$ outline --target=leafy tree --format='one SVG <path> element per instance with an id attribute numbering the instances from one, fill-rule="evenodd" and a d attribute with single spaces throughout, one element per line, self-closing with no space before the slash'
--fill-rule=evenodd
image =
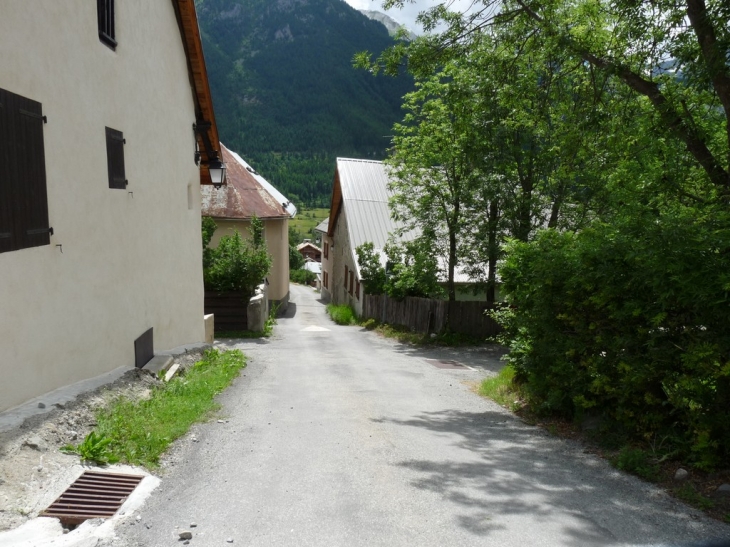
<path id="1" fill-rule="evenodd" d="M 403 123 L 394 125 L 393 145 L 387 162 L 390 167 L 392 197 L 390 203 L 392 215 L 405 224 L 404 231 L 415 230 L 423 234 L 434 246 L 433 251 L 446 256 L 447 288 L 449 300 L 455 300 L 454 274 L 459 262 L 458 240 L 464 228 L 464 210 L 480 173 L 478 164 L 474 161 L 475 135 L 473 120 L 475 103 L 470 91 L 453 82 L 458 73 L 446 66 L 444 73 L 416 82 L 416 91 L 406 94 L 404 107 L 407 111 Z M 439 241 L 445 241 L 445 250 L 440 249 Z"/>
<path id="2" fill-rule="evenodd" d="M 289 245 L 289 266 L 290 272 L 303 268 L 304 264 L 304 258 L 294 245 Z"/>
<path id="3" fill-rule="evenodd" d="M 362 283 L 364 284 L 364 291 L 372 295 L 385 294 L 385 290 L 386 276 L 385 269 L 381 262 L 379 253 L 375 252 L 373 242 L 366 242 L 355 249 L 358 261 Z"/>
<path id="4" fill-rule="evenodd" d="M 434 243 L 430 238 L 421 237 L 414 240 L 400 243 L 392 243 L 386 246 L 385 250 L 388 268 L 385 289 L 388 296 L 398 299 L 409 297 L 438 298 L 444 296 L 445 291 L 438 282 L 440 271 L 438 256 L 433 252 Z"/>
<path id="5" fill-rule="evenodd" d="M 730 351 L 722 326 L 729 320 L 726 303 L 730 218 L 727 211 L 730 186 L 730 13 L 724 1 L 687 0 L 683 3 L 579 0 L 575 2 L 508 0 L 500 3 L 483 0 L 468 16 L 448 13 L 445 1 L 421 17 L 426 27 L 445 21 L 446 31 L 390 48 L 373 63 L 365 53 L 357 61 L 373 70 L 398 71 L 403 60 L 420 81 L 440 82 L 420 103 L 451 97 L 441 92 L 452 84 L 472 94 L 473 143 L 480 152 L 470 157 L 480 176 L 463 198 L 460 260 L 477 270 L 506 234 L 517 238 L 504 249 L 502 275 L 507 298 L 517 307 L 504 315 L 513 339 L 509 357 L 535 408 L 578 418 L 585 414 L 598 414 L 628 437 L 669 439 L 674 449 L 708 469 L 730 457 L 728 404 Z M 418 137 L 427 144 L 431 138 L 426 130 Z"/>
<path id="6" fill-rule="evenodd" d="M 357 247 L 356 252 L 364 289 L 369 294 L 386 294 L 392 298 L 419 297 L 434 298 L 442 296 L 444 292 L 438 281 L 439 271 L 438 259 L 432 251 L 433 243 L 425 238 L 418 238 L 412 241 L 398 243 L 390 242 L 383 251 L 385 266 L 381 263 L 381 254 L 375 251 L 372 242 L 367 242 Z"/>

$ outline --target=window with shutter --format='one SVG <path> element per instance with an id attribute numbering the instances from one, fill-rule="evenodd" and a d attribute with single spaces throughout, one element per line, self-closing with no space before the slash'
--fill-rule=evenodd
<path id="1" fill-rule="evenodd" d="M 97 0 L 98 22 L 98 31 L 100 40 L 112 49 L 115 49 L 117 44 L 115 37 L 115 23 L 114 0 Z"/>
<path id="2" fill-rule="evenodd" d="M 46 180 L 43 128 L 45 120 L 40 103 L 5 90 L 0 89 L 0 253 L 50 244 L 50 235 L 53 230 L 49 227 Z"/>
<path id="3" fill-rule="evenodd" d="M 124 148 L 125 140 L 121 131 L 106 127 L 106 136 L 107 158 L 108 176 L 109 188 L 118 189 L 125 189 L 128 184 L 125 177 L 124 156 Z"/>

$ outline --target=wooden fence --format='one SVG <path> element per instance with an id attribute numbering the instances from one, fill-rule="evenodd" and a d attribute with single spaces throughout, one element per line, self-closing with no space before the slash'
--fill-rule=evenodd
<path id="1" fill-rule="evenodd" d="M 455 332 L 471 336 L 484 338 L 498 334 L 502 328 L 492 319 L 483 312 L 496 306 L 486 302 L 464 301 L 449 302 L 449 301 L 410 297 L 400 301 L 388 297 L 384 295 L 364 295 L 363 310 L 363 317 L 375 319 L 380 322 L 407 327 L 416 332 L 422 333 L 441 332 L 445 327 L 448 315 L 450 329 Z"/>
<path id="2" fill-rule="evenodd" d="M 247 330 L 248 326 L 247 311 L 249 300 L 248 298 L 244 298 L 244 294 L 240 292 L 227 292 L 205 291 L 204 304 L 204 314 L 215 314 L 214 322 L 216 331 L 234 331 Z"/>

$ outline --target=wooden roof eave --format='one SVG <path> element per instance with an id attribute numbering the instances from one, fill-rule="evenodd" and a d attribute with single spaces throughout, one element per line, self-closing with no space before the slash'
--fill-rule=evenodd
<path id="1" fill-rule="evenodd" d="M 341 186 L 338 169 L 336 169 L 333 184 L 333 188 L 331 200 L 330 214 L 327 234 L 329 237 L 333 237 L 336 223 L 339 217 L 341 206 L 342 208 L 342 195 Z"/>
<path id="2" fill-rule="evenodd" d="M 201 184 L 212 184 L 207 165 L 211 161 L 221 158 L 219 139 L 206 67 L 194 0 L 172 0 L 178 23 L 187 60 L 190 81 L 195 107 L 196 139 L 201 158 L 200 173 Z"/>

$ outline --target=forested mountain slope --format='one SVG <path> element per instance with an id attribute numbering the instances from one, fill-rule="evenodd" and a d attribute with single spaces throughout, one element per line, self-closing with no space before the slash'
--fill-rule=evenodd
<path id="1" fill-rule="evenodd" d="M 328 206 L 335 156 L 383 158 L 393 123 L 401 119 L 401 97 L 413 87 L 409 77 L 377 77 L 352 67 L 352 56 L 362 50 L 380 52 L 393 42 L 382 23 L 371 20 L 341 0 L 197 0 L 197 6 L 209 77 L 221 139 L 230 148 L 239 152 L 263 175 L 286 195 L 302 204 Z"/>

